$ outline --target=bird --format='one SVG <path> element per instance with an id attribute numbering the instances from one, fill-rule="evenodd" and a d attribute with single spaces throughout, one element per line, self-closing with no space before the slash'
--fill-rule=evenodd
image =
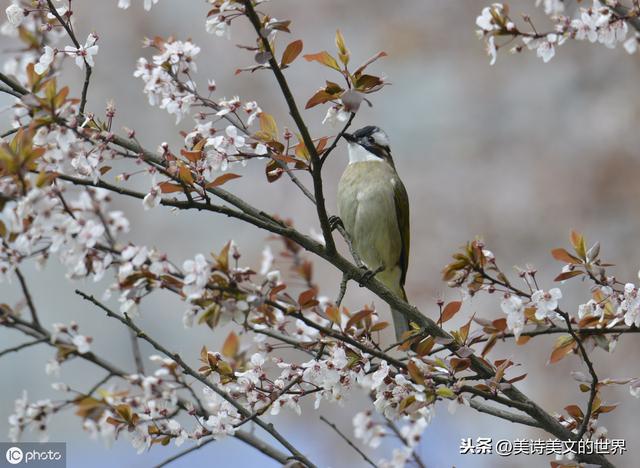
<path id="1" fill-rule="evenodd" d="M 348 145 L 349 162 L 341 177 L 338 185 L 337 200 L 339 220 L 344 228 L 355 251 L 368 269 L 378 280 L 399 297 L 406 301 L 407 297 L 404 288 L 409 263 L 410 235 L 409 201 L 407 192 L 396 170 L 389 146 L 389 139 L 386 133 L 378 127 L 370 125 L 351 133 L 342 133 Z M 397 342 L 401 341 L 404 333 L 410 330 L 410 322 L 401 312 L 391 309 Z"/>

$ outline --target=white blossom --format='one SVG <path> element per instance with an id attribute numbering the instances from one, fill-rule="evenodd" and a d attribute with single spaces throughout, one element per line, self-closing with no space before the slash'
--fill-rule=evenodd
<path id="1" fill-rule="evenodd" d="M 624 314 L 624 320 L 626 325 L 629 326 L 635 325 L 636 327 L 640 327 L 640 298 L 637 290 L 634 284 L 630 283 L 626 283 L 624 289 L 624 298 L 621 302 L 618 308 L 618 314 Z"/>
<path id="2" fill-rule="evenodd" d="M 216 15 L 211 17 L 206 20 L 205 26 L 207 33 L 214 34 L 219 37 L 224 37 L 230 40 L 230 29 L 228 21 L 224 17 L 223 15 Z"/>
<path id="3" fill-rule="evenodd" d="M 362 440 L 362 442 L 372 448 L 377 448 L 381 442 L 386 433 L 385 428 L 380 424 L 374 422 L 371 417 L 371 413 L 368 411 L 364 411 L 356 414 L 353 419 L 354 431 L 355 438 Z"/>
<path id="4" fill-rule="evenodd" d="M 544 13 L 547 15 L 553 16 L 558 15 L 564 12 L 565 6 L 563 0 L 536 0 L 536 7 L 541 4 L 543 5 Z"/>
<path id="5" fill-rule="evenodd" d="M 84 68 L 85 63 L 92 68 L 95 65 L 93 57 L 98 53 L 100 47 L 96 44 L 97 38 L 96 34 L 90 33 L 85 43 L 78 48 L 70 46 L 65 47 L 64 52 L 70 56 L 75 57 L 75 62 L 78 67 L 82 69 Z"/>
<path id="6" fill-rule="evenodd" d="M 90 338 L 82 335 L 77 335 L 72 338 L 72 343 L 76 346 L 78 353 L 83 354 L 87 354 L 90 350 Z"/>
<path id="7" fill-rule="evenodd" d="M 507 327 L 513 332 L 517 340 L 524 327 L 524 305 L 522 300 L 517 295 L 507 294 L 501 302 L 501 308 L 504 313 L 507 314 Z"/>
<path id="8" fill-rule="evenodd" d="M 149 210 L 159 205 L 161 201 L 161 191 L 160 186 L 156 185 L 151 188 L 149 192 L 143 199 L 142 203 L 145 210 Z"/>
<path id="9" fill-rule="evenodd" d="M 24 9 L 16 4 L 14 3 L 9 6 L 5 10 L 8 21 L 10 25 L 14 27 L 18 27 L 22 22 L 25 18 Z"/>
<path id="10" fill-rule="evenodd" d="M 638 42 L 640 38 L 640 34 L 639 33 L 635 33 L 634 35 L 625 41 L 623 45 L 628 54 L 633 54 L 637 51 L 638 47 Z"/>
<path id="11" fill-rule="evenodd" d="M 491 6 L 483 8 L 481 15 L 476 18 L 476 24 L 482 31 L 489 32 L 500 29 L 500 25 L 496 23 L 495 17 L 501 18 L 502 14 L 504 8 L 502 4 L 498 3 L 493 3 Z"/>
<path id="12" fill-rule="evenodd" d="M 546 292 L 541 290 L 534 291 L 531 297 L 532 302 L 536 307 L 536 311 L 535 316 L 537 320 L 543 320 L 546 318 L 556 318 L 558 314 L 554 311 L 558 308 L 558 302 L 562 297 L 562 292 L 557 288 L 553 288 Z"/>
<path id="13" fill-rule="evenodd" d="M 188 260 L 183 263 L 183 269 L 185 273 L 183 291 L 189 301 L 190 300 L 200 298 L 209 279 L 211 267 L 202 254 L 197 254 L 194 260 Z"/>
<path id="14" fill-rule="evenodd" d="M 44 74 L 45 72 L 53 61 L 55 57 L 55 51 L 49 46 L 44 46 L 44 53 L 40 57 L 37 63 L 35 64 L 34 69 L 35 72 L 40 75 Z"/>
<path id="15" fill-rule="evenodd" d="M 343 105 L 334 105 L 329 108 L 322 122 L 322 124 L 328 123 L 333 126 L 339 125 L 339 124 L 347 122 L 350 116 L 349 112 L 345 112 Z"/>

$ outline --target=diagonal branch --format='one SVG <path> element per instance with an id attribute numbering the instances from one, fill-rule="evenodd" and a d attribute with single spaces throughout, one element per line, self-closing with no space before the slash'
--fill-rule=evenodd
<path id="1" fill-rule="evenodd" d="M 175 361 L 182 369 L 187 374 L 199 381 L 217 394 L 234 407 L 243 417 L 247 418 L 253 416 L 250 412 L 223 390 L 211 382 L 193 369 L 176 353 L 170 351 L 154 339 L 141 330 L 126 314 L 122 316 L 114 312 L 97 300 L 92 296 L 86 294 L 79 290 L 74 291 L 84 299 L 92 303 L 106 313 L 109 318 L 114 318 L 135 332 L 137 336 L 147 342 L 155 349 Z M 256 424 L 268 433 L 284 446 L 292 455 L 293 458 L 305 464 L 308 467 L 313 468 L 316 466 L 300 452 L 283 436 L 276 430 L 272 423 L 266 423 L 258 417 L 253 417 Z"/>
<path id="2" fill-rule="evenodd" d="M 55 6 L 53 5 L 52 0 L 46 0 L 50 11 L 62 26 L 64 28 L 77 50 L 81 50 L 81 45 L 77 39 L 75 34 L 69 23 L 65 21 L 58 12 Z M 81 98 L 79 106 L 79 112 L 81 116 L 83 116 L 87 100 L 87 96 L 92 72 L 92 68 L 87 62 L 86 58 L 83 58 L 85 69 L 85 76 L 81 94 Z"/>
<path id="3" fill-rule="evenodd" d="M 30 311 L 33 323 L 37 326 L 41 326 L 33 300 L 30 292 L 27 285 L 26 281 L 19 268 L 16 267 L 15 270 L 16 275 L 19 281 L 29 309 Z"/>
<path id="4" fill-rule="evenodd" d="M 320 420 L 327 424 L 330 427 L 352 448 L 364 459 L 366 463 L 375 468 L 377 468 L 377 465 L 358 447 L 345 435 L 342 433 L 336 425 L 328 420 L 323 416 L 319 416 Z"/>
<path id="5" fill-rule="evenodd" d="M 41 326 L 25 321 L 18 317 L 11 315 L 8 320 L 0 321 L 0 326 L 15 329 L 25 334 L 34 338 L 38 341 L 46 344 L 53 348 L 57 348 L 56 342 L 52 338 L 51 332 Z M 91 395 L 102 385 L 109 379 L 115 376 L 126 379 L 129 375 L 128 373 L 93 353 L 94 352 L 82 353 L 76 353 L 76 357 L 91 363 L 100 368 L 107 371 L 107 375 L 92 387 L 85 395 Z M 290 459 L 286 455 L 252 434 L 244 431 L 235 431 L 234 437 L 253 447 L 267 456 L 283 464 L 284 464 Z M 191 390 L 193 396 L 200 409 L 199 415 L 206 416 L 206 412 Z M 186 402 L 180 398 L 178 405 L 186 409 Z"/>

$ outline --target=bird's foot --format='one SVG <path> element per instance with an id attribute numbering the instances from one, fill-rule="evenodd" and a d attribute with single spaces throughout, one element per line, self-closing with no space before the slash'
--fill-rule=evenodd
<path id="1" fill-rule="evenodd" d="M 360 268 L 364 270 L 364 274 L 359 283 L 359 286 L 362 287 L 368 283 L 376 274 L 384 270 L 386 268 L 382 265 L 375 270 L 369 270 L 366 265 L 362 265 Z"/>
<path id="2" fill-rule="evenodd" d="M 335 215 L 331 215 L 328 220 L 331 231 L 335 231 L 338 227 L 342 227 L 344 230 L 344 225 L 340 217 Z"/>

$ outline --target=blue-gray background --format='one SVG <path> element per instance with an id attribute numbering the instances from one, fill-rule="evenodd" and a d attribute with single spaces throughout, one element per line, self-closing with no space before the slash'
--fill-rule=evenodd
<path id="1" fill-rule="evenodd" d="M 565 245 L 571 228 L 582 230 L 590 240 L 601 239 L 604 258 L 618 264 L 617 276 L 634 281 L 640 261 L 636 246 L 640 224 L 638 209 L 640 166 L 637 133 L 640 105 L 637 95 L 638 60 L 622 51 L 581 43 L 564 45 L 550 64 L 544 64 L 531 53 L 513 56 L 505 52 L 491 68 L 473 24 L 484 2 L 433 0 L 382 1 L 278 0 L 264 6 L 276 17 L 293 19 L 293 37 L 304 39 L 306 53 L 333 48 L 334 29 L 341 28 L 356 63 L 382 49 L 390 54 L 371 69 L 384 74 L 394 83 L 373 97 L 374 108 L 363 108 L 355 124 L 378 124 L 389 133 L 396 164 L 410 195 L 412 210 L 412 249 L 407 291 L 411 301 L 433 314 L 435 296 L 457 297 L 440 280 L 439 272 L 453 250 L 480 233 L 505 268 L 532 262 L 541 270 L 540 279 L 547 289 L 560 266 L 548 255 L 551 248 Z M 231 42 L 204 33 L 205 2 L 162 0 L 146 15 L 138 1 L 127 11 L 116 9 L 116 0 L 73 2 L 80 37 L 95 30 L 101 38 L 88 108 L 101 113 L 108 98 L 115 100 L 118 112 L 116 127 L 134 127 L 144 145 L 153 148 L 162 141 L 180 145 L 173 117 L 148 106 L 140 84 L 131 77 L 138 56 L 149 53 L 140 47 L 142 37 L 158 35 L 192 39 L 204 49 L 198 58 L 200 83 L 215 77 L 219 96 L 258 100 L 263 109 L 292 125 L 269 72 L 233 76 L 234 69 L 251 63 L 251 55 L 233 44 L 253 44 L 246 25 L 233 26 Z M 129 239 L 165 250 L 177 261 L 218 249 L 231 237 L 241 246 L 246 262 L 258 263 L 266 234 L 229 220 L 198 213 L 173 213 L 160 209 L 144 213 L 139 203 L 116 199 L 114 206 L 124 209 L 134 225 Z M 460 437 L 535 438 L 543 434 L 461 408 L 453 417 L 441 405 L 419 448 L 428 466 L 543 466 L 547 458 L 458 456 Z M 85 333 L 95 337 L 94 350 L 131 369 L 127 332 L 80 301 L 54 259 L 43 273 L 24 265 L 44 323 L 77 321 Z M 498 345 L 491 355 L 521 361 L 530 378 L 518 385 L 549 411 L 560 411 L 569 403 L 584 402 L 568 372 L 582 369 L 579 360 L 572 356 L 553 366 L 546 365 L 553 338 L 542 338 L 524 348 Z M 107 450 L 98 442 L 88 441 L 77 418 L 71 414 L 54 418 L 51 441 L 67 441 L 70 466 L 150 466 L 176 450 L 156 447 L 141 457 L 124 441 Z M 183 303 L 161 293 L 143 305 L 141 327 L 195 362 L 199 346 L 219 347 L 228 330 L 182 329 Z M 26 387 L 32 400 L 52 396 L 43 363 L 52 357 L 52 350 L 40 346 L 0 360 L 0 421 L 6 421 L 13 408 L 13 401 Z M 283 432 L 321 466 L 358 466 L 363 463 L 307 407 L 300 418 L 288 412 L 278 418 Z M 260 166 L 243 169 L 244 178 L 228 186 L 266 210 L 290 216 L 303 231 L 315 226 L 313 210 L 295 188 L 284 181 L 268 186 Z M 624 388 L 604 391 L 605 401 L 622 402 L 622 409 L 600 418 L 612 437 L 627 438 L 630 455 L 616 460 L 620 466 L 632 466 L 638 446 L 637 418 L 639 402 Z M 230 438 L 191 455 L 175 466 L 273 466 L 261 455 Z M 630 335 L 610 356 L 597 349 L 593 355 L 602 378 L 637 376 L 637 341 Z M 286 73 L 301 104 L 327 79 L 337 79 L 329 71 L 300 60 Z M 364 407 L 364 395 L 354 392 L 345 408 L 323 404 L 322 413 L 349 432 L 356 408 Z M 62 380 L 86 388 L 102 375 L 84 363 L 74 362 L 63 365 Z M 342 147 L 325 168 L 329 208 L 334 212 L 336 183 L 346 161 Z M 587 285 L 565 285 L 563 306 L 570 311 L 589 299 Z M 327 294 L 334 295 L 340 278 L 333 269 L 317 264 L 316 276 Z M 463 311 L 489 317 L 502 316 L 496 302 L 477 301 Z M 303 114 L 316 135 L 333 133 L 320 125 L 325 109 L 314 109 Z M 16 304 L 21 298 L 16 284 L 0 284 L 0 301 Z M 354 286 L 346 298 L 352 308 L 372 300 L 370 295 Z M 511 1 L 512 12 L 527 11 L 539 20 L 531 0 Z M 81 72 L 70 65 L 66 77 L 77 95 L 81 81 Z M 2 347 L 21 343 L 22 337 L 0 329 Z M 82 288 L 100 293 L 108 280 L 96 285 L 88 281 Z M 536 22 L 542 30 L 550 26 L 543 19 Z M 2 50 L 13 46 L 2 37 Z M 377 461 L 383 450 L 369 452 Z M 188 118 L 180 128 L 189 129 Z"/>

